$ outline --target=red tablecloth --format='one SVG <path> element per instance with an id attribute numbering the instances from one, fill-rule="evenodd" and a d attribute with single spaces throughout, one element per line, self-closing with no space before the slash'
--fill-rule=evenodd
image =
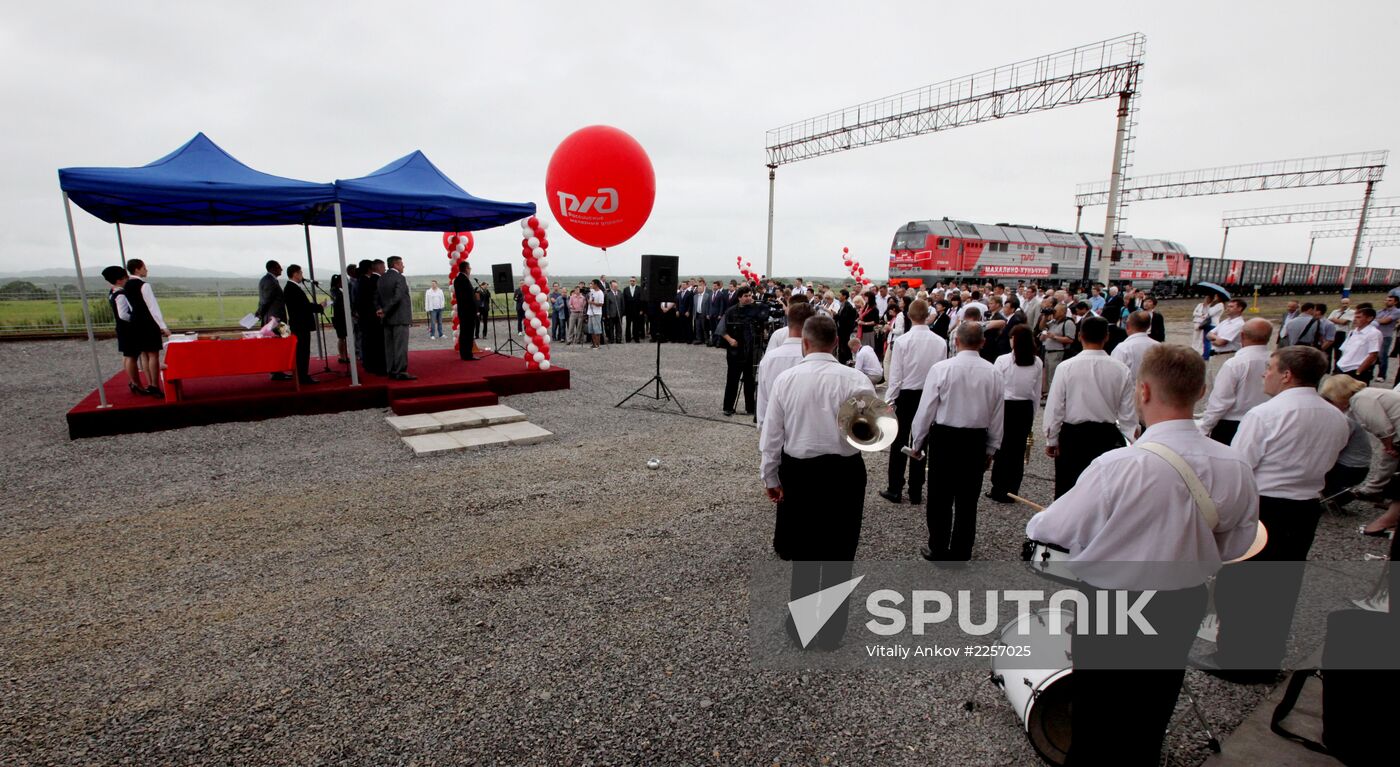
<path id="1" fill-rule="evenodd" d="M 231 340 L 206 340 L 172 343 L 166 348 L 164 377 L 168 383 L 176 384 L 183 379 L 295 371 L 296 337 Z M 167 386 L 167 400 L 172 398 L 172 387 Z"/>

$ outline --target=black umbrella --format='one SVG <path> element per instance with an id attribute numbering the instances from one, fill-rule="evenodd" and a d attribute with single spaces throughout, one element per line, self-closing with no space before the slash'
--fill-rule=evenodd
<path id="1" fill-rule="evenodd" d="M 1224 300 L 1231 300 L 1232 296 L 1228 290 L 1217 284 L 1209 282 L 1199 282 L 1194 286 L 1218 294 Z"/>

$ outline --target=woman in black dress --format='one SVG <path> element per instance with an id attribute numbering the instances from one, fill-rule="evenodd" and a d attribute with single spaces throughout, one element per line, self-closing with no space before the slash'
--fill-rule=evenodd
<path id="1" fill-rule="evenodd" d="M 342 364 L 348 364 L 347 349 L 347 325 L 345 313 L 345 305 L 342 279 L 340 274 L 331 276 L 330 288 L 333 312 L 332 323 L 336 333 L 338 349 L 338 361 Z M 347 270 L 348 277 L 353 280 L 356 276 L 356 265 L 348 265 Z"/>
<path id="2" fill-rule="evenodd" d="M 156 396 L 164 396 L 157 383 L 160 379 L 159 368 L 159 356 L 163 346 L 162 338 L 169 335 L 153 293 L 144 280 L 149 271 L 141 259 L 129 259 L 127 266 L 129 277 L 122 292 L 129 305 L 130 315 L 126 344 L 127 351 L 139 354 L 141 367 L 147 378 L 146 393 Z"/>

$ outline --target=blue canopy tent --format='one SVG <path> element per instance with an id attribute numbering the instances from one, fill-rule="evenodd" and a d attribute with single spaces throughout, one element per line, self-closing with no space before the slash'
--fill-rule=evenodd
<path id="1" fill-rule="evenodd" d="M 486 200 L 470 195 L 444 174 L 420 151 L 415 151 L 365 176 L 334 182 L 335 194 L 341 210 L 341 225 L 346 228 L 382 229 L 443 232 L 454 231 L 474 231 L 503 225 L 534 215 L 536 211 L 535 203 L 515 203 Z M 323 218 L 319 223 L 331 225 Z"/>
<path id="2" fill-rule="evenodd" d="M 107 405 L 72 215 L 70 200 L 100 219 L 116 225 L 121 258 L 125 261 L 120 224 L 183 226 L 239 226 L 308 225 L 336 226 L 341 273 L 346 269 L 343 227 L 420 231 L 459 231 L 491 228 L 535 214 L 534 203 L 501 203 L 472 197 L 444 175 L 420 152 L 415 152 L 367 176 L 333 184 L 307 182 L 263 173 L 244 165 L 200 133 L 177 150 L 144 166 L 129 168 L 66 168 L 58 171 L 101 407 Z M 352 385 L 359 384 L 353 344 L 348 347 Z M 353 336 L 354 318 L 347 317 L 347 328 Z"/>

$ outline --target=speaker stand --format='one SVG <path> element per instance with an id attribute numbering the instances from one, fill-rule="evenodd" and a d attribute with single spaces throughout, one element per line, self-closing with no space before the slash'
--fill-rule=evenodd
<path id="1" fill-rule="evenodd" d="M 639 396 L 660 401 L 674 402 L 682 414 L 687 414 L 683 405 L 680 401 L 671 391 L 663 379 L 661 372 L 661 341 L 658 335 L 656 343 L 656 372 L 654 376 L 614 406 L 620 408 L 631 399 Z M 655 393 L 648 393 L 643 390 L 654 385 Z"/>
<path id="2" fill-rule="evenodd" d="M 503 347 L 498 341 L 498 323 L 494 316 L 488 315 L 490 319 L 493 347 L 487 354 L 493 354 L 501 356 L 513 357 L 517 356 L 514 352 L 519 351 L 519 356 L 523 358 L 528 351 L 526 347 L 515 341 L 507 330 L 507 340 Z"/>

